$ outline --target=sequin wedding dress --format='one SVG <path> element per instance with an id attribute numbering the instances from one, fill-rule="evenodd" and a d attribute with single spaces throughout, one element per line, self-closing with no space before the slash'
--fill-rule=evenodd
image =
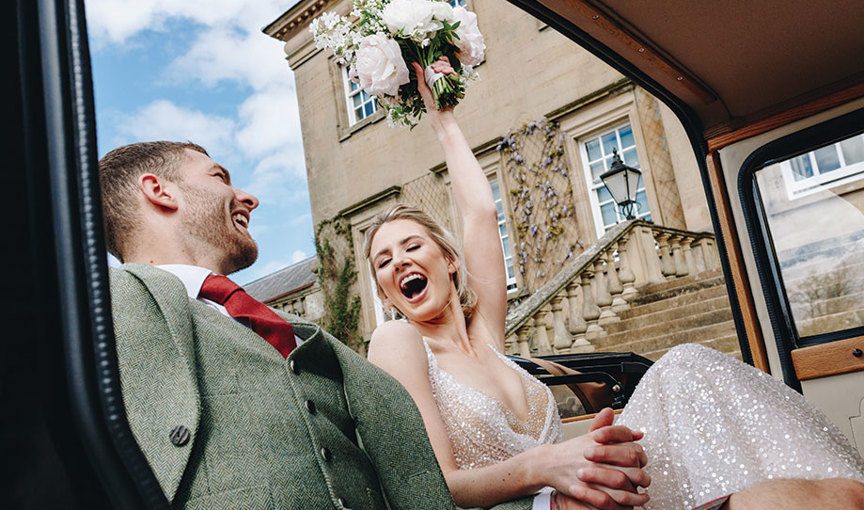
<path id="1" fill-rule="evenodd" d="M 864 462 L 842 433 L 799 394 L 765 373 L 713 350 L 694 344 L 677 346 L 656 362 L 645 375 L 616 423 L 646 432 L 642 444 L 649 458 L 646 470 L 652 479 L 646 510 L 688 509 L 763 481 L 780 478 L 818 479 L 827 478 L 850 478 L 864 482 Z M 432 388 L 452 444 L 457 464 L 461 469 L 476 468 L 499 462 L 537 445 L 561 441 L 561 426 L 554 400 L 546 387 L 501 354 L 501 358 L 522 376 L 531 412 L 526 422 L 520 422 L 498 401 L 462 383 L 438 366 L 435 357 L 426 344 Z"/>

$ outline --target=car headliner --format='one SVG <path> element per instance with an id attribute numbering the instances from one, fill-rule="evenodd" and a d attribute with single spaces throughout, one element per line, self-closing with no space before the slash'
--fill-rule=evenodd
<path id="1" fill-rule="evenodd" d="M 691 107 L 702 120 L 707 137 L 735 129 L 828 94 L 854 87 L 852 97 L 863 95 L 864 73 L 864 3 L 860 0 L 834 0 L 830 2 L 815 2 L 811 0 L 749 1 L 664 0 L 660 2 L 621 0 L 598 2 L 583 0 L 539 0 L 542 4 L 611 49 Z"/>

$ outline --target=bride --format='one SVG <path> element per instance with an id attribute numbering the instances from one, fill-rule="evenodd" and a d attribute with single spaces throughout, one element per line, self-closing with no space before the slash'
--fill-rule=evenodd
<path id="1" fill-rule="evenodd" d="M 767 480 L 783 478 L 842 478 L 864 480 L 864 463 L 833 424 L 795 392 L 761 372 L 704 347 L 680 345 L 656 363 L 645 376 L 614 427 L 609 409 L 596 416 L 591 433 L 562 443 L 560 419 L 550 390 L 503 356 L 506 307 L 505 268 L 498 231 L 497 214 L 490 186 L 455 120 L 452 110 L 437 111 L 427 85 L 419 84 L 427 108 L 429 121 L 443 148 L 464 230 L 462 257 L 450 237 L 426 212 L 400 204 L 378 217 L 367 232 L 366 250 L 384 305 L 395 307 L 408 320 L 386 322 L 373 333 L 368 358 L 396 378 L 408 390 L 420 411 L 433 449 L 457 505 L 486 507 L 553 487 L 552 508 L 622 508 L 643 505 L 647 508 L 691 508 Z M 453 72 L 444 58 L 432 65 L 437 73 Z M 639 490 L 652 484 L 651 497 Z M 424 71 L 414 64 L 418 77 Z"/>

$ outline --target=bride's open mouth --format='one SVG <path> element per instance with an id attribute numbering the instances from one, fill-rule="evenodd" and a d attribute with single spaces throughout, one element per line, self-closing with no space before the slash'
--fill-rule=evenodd
<path id="1" fill-rule="evenodd" d="M 427 285 L 427 279 L 424 275 L 415 272 L 402 277 L 399 283 L 399 288 L 403 295 L 407 298 L 409 302 L 414 302 L 420 300 L 425 293 Z"/>

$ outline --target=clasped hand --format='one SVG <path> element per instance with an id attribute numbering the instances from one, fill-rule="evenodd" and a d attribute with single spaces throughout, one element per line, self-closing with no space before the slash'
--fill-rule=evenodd
<path id="1" fill-rule="evenodd" d="M 615 510 L 644 505 L 649 499 L 647 494 L 638 492 L 639 487 L 648 487 L 651 481 L 649 476 L 641 469 L 647 464 L 647 457 L 642 447 L 635 442 L 642 438 L 643 434 L 623 426 L 612 426 L 614 414 L 608 407 L 596 415 L 588 434 L 546 448 L 544 466 L 548 485 L 555 488 L 552 500 L 552 510 L 576 509 L 581 510 L 596 508 L 603 510 Z"/>

